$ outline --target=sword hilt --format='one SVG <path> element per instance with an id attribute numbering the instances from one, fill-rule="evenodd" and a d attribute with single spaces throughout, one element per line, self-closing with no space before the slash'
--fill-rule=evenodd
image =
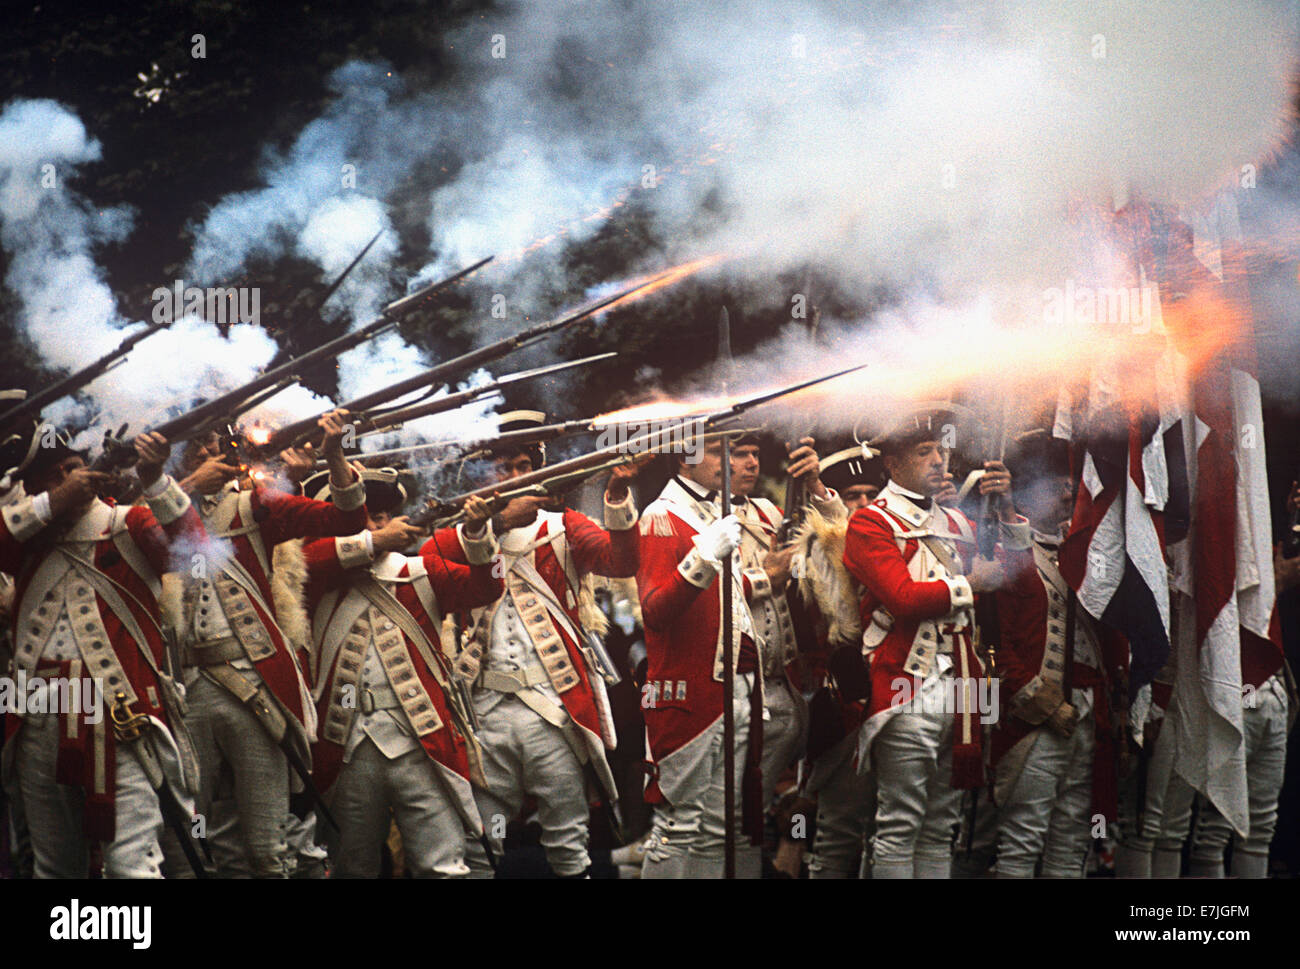
<path id="1" fill-rule="evenodd" d="M 118 740 L 133 741 L 140 738 L 149 722 L 148 715 L 131 711 L 131 704 L 123 691 L 117 691 L 110 712 L 110 718 L 113 724 L 115 736 Z"/>

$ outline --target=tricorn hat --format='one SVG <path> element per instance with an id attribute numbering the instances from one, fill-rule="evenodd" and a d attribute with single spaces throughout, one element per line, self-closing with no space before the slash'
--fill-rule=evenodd
<path id="1" fill-rule="evenodd" d="M 409 494 L 400 479 L 400 473 L 394 468 L 364 468 L 359 470 L 366 487 L 366 506 L 371 515 L 384 513 L 392 515 L 399 513 Z M 305 496 L 324 501 L 331 501 L 329 470 L 322 470 L 303 481 L 302 488 Z"/>
<path id="2" fill-rule="evenodd" d="M 925 441 L 937 441 L 949 447 L 949 438 L 956 439 L 959 431 L 963 437 L 969 435 L 978 424 L 974 414 L 969 408 L 946 401 L 927 401 L 916 404 L 897 415 L 877 434 L 866 442 L 883 454 L 892 453 Z"/>
<path id="3" fill-rule="evenodd" d="M 1069 445 L 1065 440 L 1053 436 L 1048 429 L 1039 428 L 1028 431 L 1017 436 L 1008 450 L 1005 463 L 1013 476 L 1013 481 L 1023 482 L 1049 476 L 1070 476 Z"/>
<path id="4" fill-rule="evenodd" d="M 819 475 L 823 484 L 840 492 L 855 485 L 870 485 L 883 488 L 887 475 L 878 451 L 864 444 L 847 448 L 822 458 L 819 463 Z"/>
<path id="5" fill-rule="evenodd" d="M 540 427 L 546 423 L 547 417 L 545 412 L 533 410 L 521 409 L 500 414 L 498 418 L 497 434 Z M 532 460 L 534 469 L 539 469 L 544 465 L 546 458 L 546 450 L 545 443 L 540 441 L 514 445 L 503 442 L 499 447 L 489 447 L 475 456 L 492 458 L 509 456 L 518 453 L 526 453 Z"/>
<path id="6" fill-rule="evenodd" d="M 42 424 L 36 429 L 32 442 L 32 448 L 18 475 L 20 480 L 26 485 L 36 482 L 61 463 L 71 457 L 79 457 L 85 460 L 89 454 L 86 450 L 74 448 L 70 436 L 57 430 L 52 424 Z"/>

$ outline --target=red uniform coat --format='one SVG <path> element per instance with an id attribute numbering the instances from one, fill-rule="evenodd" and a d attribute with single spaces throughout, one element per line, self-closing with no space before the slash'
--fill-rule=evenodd
<path id="1" fill-rule="evenodd" d="M 621 518 L 617 523 L 626 527 L 605 529 L 580 512 L 568 508 L 561 513 L 540 513 L 537 522 L 501 535 L 502 553 L 507 555 L 511 537 L 521 532 L 530 542 L 555 534 L 556 522 L 563 529 L 567 559 L 578 580 L 590 574 L 624 579 L 637 573 L 638 549 L 634 513 L 629 502 L 606 506 L 606 519 Z M 564 644 L 579 683 L 559 693 L 566 712 L 586 736 L 589 749 L 600 758 L 597 769 L 604 765 L 601 716 L 586 659 L 581 649 L 560 623 L 552 623 Z M 534 566 L 574 626 L 582 628 L 576 589 L 571 588 L 571 578 L 550 543 L 542 542 L 532 554 Z M 457 529 L 444 529 L 435 534 L 425 545 L 422 552 L 436 551 L 450 561 L 465 562 Z"/>
<path id="2" fill-rule="evenodd" d="M 890 481 L 874 504 L 851 515 L 845 543 L 844 565 L 863 588 L 860 610 L 870 662 L 871 694 L 861 752 L 867 755 L 873 738 L 888 717 L 901 708 L 899 683 L 910 683 L 910 697 L 919 695 L 924 677 L 934 667 L 939 637 L 950 640 L 955 677 L 981 677 L 984 667 L 971 645 L 973 595 L 965 577 L 951 575 L 937 562 L 923 575 L 918 575 L 922 542 L 920 532 L 939 531 L 953 540 L 961 560 L 955 563 L 964 573 L 977 548 L 976 526 L 958 510 L 933 505 L 933 511 L 918 506 Z M 953 787 L 976 787 L 984 782 L 980 730 L 971 713 L 960 715 L 954 731 Z M 883 626 L 872 618 L 882 607 L 893 620 Z"/>
<path id="3" fill-rule="evenodd" d="M 705 519 L 695 496 L 674 479 L 643 513 L 640 532 L 640 566 L 637 575 L 647 653 L 647 699 L 643 711 L 653 771 L 645 796 L 650 803 L 689 797 L 701 783 L 709 783 L 688 746 L 723 718 L 723 672 L 721 666 L 721 582 L 719 570 L 702 563 L 693 541 Z M 747 602 L 756 592 L 748 573 L 737 583 Z M 734 626 L 739 640 L 740 620 Z"/>
<path id="4" fill-rule="evenodd" d="M 138 699 L 136 710 L 166 721 L 166 715 L 158 696 L 157 680 L 139 648 L 147 648 L 156 665 L 163 666 L 163 647 L 159 627 L 159 611 L 155 590 L 160 576 L 171 569 L 170 536 L 197 531 L 198 521 L 192 510 L 164 529 L 147 506 L 134 506 L 126 510 L 126 533 L 153 573 L 141 576 L 119 551 L 111 535 L 104 533 L 94 542 L 93 565 L 131 595 L 122 597 L 147 642 L 136 644 L 123 621 L 101 597 L 96 595 L 99 614 L 114 650 Z M 27 600 L 28 583 L 49 551 L 46 528 L 33 533 L 26 531 L 34 517 L 28 501 L 6 508 L 0 519 L 0 570 L 16 577 L 11 621 L 15 647 L 20 643 L 19 630 L 42 604 Z M 89 515 L 104 515 L 110 504 L 97 500 Z M 104 682 L 105 698 L 111 702 L 114 682 Z M 54 521 L 48 529 L 61 529 L 60 523 Z M 22 663 L 23 656 L 16 655 L 15 664 Z"/>
<path id="5" fill-rule="evenodd" d="M 418 558 L 390 555 L 387 564 L 395 578 L 410 578 L 412 565 L 423 565 L 435 600 L 432 616 L 411 582 L 397 582 L 389 588 L 425 634 L 436 660 L 446 661 L 441 642 L 442 612 L 466 610 L 491 603 L 503 593 L 503 583 L 491 561 L 472 566 L 448 559 L 427 545 Z M 410 660 L 422 688 L 433 705 L 443 726 L 419 738 L 430 758 L 468 783 L 470 770 L 466 739 L 452 713 L 451 705 L 439 680 L 450 683 L 452 674 L 450 662 L 443 662 L 436 676 L 411 638 L 403 634 Z M 329 591 L 339 590 L 339 606 L 348 593 L 350 577 L 370 573 L 370 563 L 341 550 L 336 539 L 321 539 L 308 544 L 304 550 L 308 568 L 307 608 L 317 621 L 328 623 L 331 616 L 317 615 L 321 601 Z M 313 748 L 314 773 L 322 790 L 327 790 L 333 783 L 342 765 L 344 745 L 322 739 Z M 340 650 L 329 667 L 315 670 L 315 695 L 320 723 L 327 722 Z M 314 629 L 317 642 L 325 630 Z M 401 719 L 402 710 L 395 710 L 394 715 Z"/>
<path id="6" fill-rule="evenodd" d="M 996 766 L 1016 745 L 1042 727 L 1041 722 L 1033 725 L 1013 712 L 1016 695 L 1026 688 L 1042 670 L 1050 622 L 1057 623 L 1048 612 L 1063 613 L 1064 597 L 1057 586 L 1066 587 L 1058 572 L 1051 587 L 1041 575 L 1031 550 L 1006 552 L 1003 560 L 1008 583 L 996 593 L 1001 641 L 995 646 L 1000 695 L 1000 717 L 992 738 L 991 763 Z M 1067 679 L 1071 688 L 1092 688 L 1096 743 L 1093 776 L 1093 810 L 1113 820 L 1117 811 L 1117 781 L 1111 692 L 1126 681 L 1127 645 L 1121 635 L 1100 624 L 1094 624 L 1101 670 L 1073 658 Z M 1090 623 L 1088 615 L 1079 606 L 1077 624 Z"/>
<path id="7" fill-rule="evenodd" d="M 268 570 L 273 546 L 289 540 L 355 534 L 366 526 L 367 513 L 364 505 L 345 511 L 333 504 L 258 486 L 248 493 L 252 519 L 246 522 L 242 504 L 236 511 L 225 531 L 238 532 L 251 525 L 251 533 L 229 535 L 235 558 L 253 578 L 265 604 L 271 608 L 274 602 Z M 303 683 L 295 655 L 286 643 L 275 618 L 250 596 L 254 611 L 266 630 L 275 648 L 274 654 L 254 665 L 270 690 L 302 726 L 306 723 L 299 683 Z M 213 514 L 203 513 L 204 525 L 215 538 L 222 533 L 215 530 Z"/>
<path id="8" fill-rule="evenodd" d="M 89 562 L 111 583 L 143 641 L 138 641 L 127 622 L 96 589 L 68 618 L 75 626 L 82 611 L 93 601 L 111 653 L 95 660 L 93 650 L 100 642 L 95 632 L 73 630 L 94 639 L 78 649 L 79 661 L 63 663 L 57 672 L 43 675 L 92 677 L 101 681 L 105 707 L 96 725 L 83 713 L 73 714 L 80 726 L 63 737 L 57 762 L 58 782 L 85 787 L 84 827 L 90 838 L 112 841 L 115 831 L 115 741 L 108 717 L 117 691 L 135 693 L 132 711 L 154 719 L 165 770 L 179 770 L 180 757 L 168 732 L 168 718 L 154 668 L 165 668 L 158 601 L 161 574 L 172 569 L 170 539 L 184 533 L 195 534 L 200 528 L 194 509 L 186 507 L 163 528 L 147 506 L 134 506 L 124 510 L 97 499 L 77 522 L 54 522 L 42 528 L 30 498 L 5 508 L 0 519 L 0 569 L 16 578 L 11 622 L 15 648 L 14 667 L 40 676 L 38 649 L 65 603 L 60 595 L 54 608 L 46 604 L 68 582 L 74 590 L 89 585 L 68 574 L 46 595 L 33 588 L 43 562 L 54 553 L 51 542 L 58 537 L 91 544 Z M 21 727 L 21 717 L 5 717 L 6 740 L 12 740 Z M 124 675 L 130 687 L 118 681 Z"/>

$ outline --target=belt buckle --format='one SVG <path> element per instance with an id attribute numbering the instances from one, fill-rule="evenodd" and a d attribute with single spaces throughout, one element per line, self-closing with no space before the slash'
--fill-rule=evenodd
<path id="1" fill-rule="evenodd" d="M 374 698 L 372 691 L 368 688 L 363 687 L 360 692 L 360 702 L 359 704 L 360 712 L 366 715 L 370 715 L 374 713 L 376 709 Z"/>

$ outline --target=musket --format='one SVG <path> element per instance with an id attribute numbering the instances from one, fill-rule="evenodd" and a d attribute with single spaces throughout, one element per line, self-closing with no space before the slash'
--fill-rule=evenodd
<path id="1" fill-rule="evenodd" d="M 740 432 L 737 428 L 718 430 L 715 426 L 735 420 L 746 411 L 781 397 L 862 369 L 864 364 L 807 380 L 785 387 L 748 396 L 715 411 L 684 417 L 655 431 L 618 443 L 609 445 L 584 455 L 510 479 L 507 485 L 514 490 L 545 483 L 551 476 L 594 467 L 619 456 L 631 461 L 642 452 L 682 446 L 684 437 L 695 437 L 707 428 L 715 428 L 716 433 L 710 436 L 729 436 Z M 433 502 L 411 519 L 427 523 L 456 514 L 465 501 L 473 497 L 491 498 L 505 483 L 484 486 L 443 500 Z"/>
<path id="2" fill-rule="evenodd" d="M 810 379 L 772 391 L 765 391 L 742 398 L 726 407 L 691 418 L 685 418 L 684 421 L 703 421 L 706 426 L 711 426 L 737 417 L 744 412 L 779 398 L 846 375 L 865 368 L 868 364 L 861 364 Z"/>
<path id="3" fill-rule="evenodd" d="M 343 283 L 353 270 L 363 259 L 386 230 L 381 228 L 342 272 L 330 285 L 317 304 L 316 309 L 318 313 Z"/>
<path id="4" fill-rule="evenodd" d="M 471 452 L 492 450 L 504 446 L 515 446 L 550 441 L 566 435 L 596 431 L 600 425 L 594 418 L 573 420 L 503 432 L 490 436 L 444 440 L 361 453 L 352 458 L 363 463 L 415 456 L 430 452 Z M 360 431 L 356 436 L 361 438 L 372 431 Z M 327 462 L 317 461 L 318 467 L 324 467 Z"/>
<path id="5" fill-rule="evenodd" d="M 981 646 L 994 656 L 1000 640 L 1000 620 L 995 592 L 990 592 L 980 596 L 975 605 L 976 626 Z M 995 496 L 991 494 L 984 494 L 981 499 L 978 534 L 978 552 L 981 557 L 991 562 L 994 558 L 998 535 L 1000 531 L 1000 520 L 994 504 Z M 970 809 L 968 814 L 965 852 L 968 860 L 972 854 L 979 800 L 980 788 L 976 787 L 971 793 Z M 1005 457 L 1007 438 L 1007 401 L 1004 395 L 1000 402 L 1000 418 L 997 451 L 997 459 L 1000 463 Z"/>
<path id="6" fill-rule="evenodd" d="M 782 548 L 787 544 L 792 533 L 798 529 L 806 516 L 808 497 L 806 483 L 787 475 L 783 519 L 773 539 L 772 548 Z M 807 326 L 810 339 L 815 342 L 817 338 L 820 319 L 820 309 L 814 304 Z M 808 292 L 811 281 L 810 275 L 806 273 L 804 283 L 804 292 Z M 795 596 L 787 596 L 788 601 L 795 599 Z"/>
<path id="7" fill-rule="evenodd" d="M 635 438 L 623 445 L 614 445 L 494 484 L 481 487 L 445 500 L 432 502 L 410 517 L 411 524 L 436 530 L 462 521 L 464 503 L 474 497 L 486 499 L 493 514 L 518 497 L 554 497 L 592 477 L 638 460 L 646 452 L 658 452 L 680 444 L 680 440 L 671 439 L 672 428 Z M 699 435 L 700 442 L 735 435 L 745 429 L 729 429 Z"/>
<path id="8" fill-rule="evenodd" d="M 736 730 L 734 705 L 735 651 L 733 641 L 733 590 L 732 551 L 721 559 L 721 637 L 723 649 L 723 697 L 724 809 L 724 879 L 734 879 L 736 873 L 735 790 L 735 740 Z M 727 393 L 726 371 L 731 365 L 729 316 L 725 306 L 721 309 L 718 327 L 718 355 L 724 370 L 723 393 Z M 720 516 L 725 519 L 731 514 L 731 468 L 729 447 L 723 444 Z"/>
<path id="9" fill-rule="evenodd" d="M 527 327 L 513 335 L 470 351 L 415 375 L 349 402 L 344 408 L 353 412 L 368 411 L 417 391 L 432 392 L 451 378 L 471 371 L 515 351 L 534 344 L 609 306 L 659 282 L 665 273 L 547 321 Z M 280 428 L 277 440 L 301 440 L 314 432 L 321 413 Z"/>
<path id="10" fill-rule="evenodd" d="M 47 405 L 76 392 L 123 362 L 126 356 L 137 344 L 170 325 L 170 319 L 153 323 L 124 338 L 116 348 L 85 367 L 26 398 L 0 414 L 0 427 L 28 416 L 36 416 Z"/>
<path id="11" fill-rule="evenodd" d="M 452 410 L 500 393 L 508 386 L 604 361 L 617 356 L 617 352 L 607 352 L 575 360 L 562 362 L 507 375 L 480 386 L 449 394 L 426 402 L 397 409 L 367 414 L 362 404 L 377 395 L 373 394 L 341 404 L 339 409 L 347 411 L 358 434 L 396 428 L 408 422 Z M 303 429 L 307 421 L 299 421 L 277 430 L 264 444 L 255 449 L 258 456 L 274 455 L 285 448 L 298 447 L 310 442 L 318 443 L 321 432 L 312 418 L 310 427 Z"/>
<path id="12" fill-rule="evenodd" d="M 402 318 L 424 305 L 436 295 L 490 261 L 492 257 L 488 257 L 447 277 L 387 305 L 377 319 L 358 329 L 331 340 L 299 356 L 272 368 L 245 384 L 195 407 L 185 413 L 153 428 L 170 442 L 184 440 L 209 430 L 217 423 L 225 422 L 296 382 L 312 368 L 368 341 L 398 324 Z M 135 461 L 134 449 L 124 442 L 106 442 L 105 453 L 95 465 L 107 470 L 129 466 Z"/>

